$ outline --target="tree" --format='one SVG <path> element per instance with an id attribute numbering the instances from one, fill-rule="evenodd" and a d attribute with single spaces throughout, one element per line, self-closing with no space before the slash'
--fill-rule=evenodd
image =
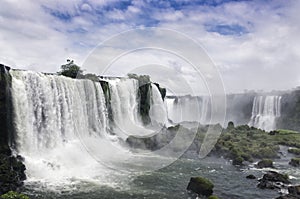
<path id="1" fill-rule="evenodd" d="M 70 60 L 68 59 L 66 64 L 62 65 L 61 66 L 61 71 L 58 73 L 61 75 L 73 78 L 81 77 L 83 74 L 83 72 L 79 66 L 74 63 L 74 60 Z"/>

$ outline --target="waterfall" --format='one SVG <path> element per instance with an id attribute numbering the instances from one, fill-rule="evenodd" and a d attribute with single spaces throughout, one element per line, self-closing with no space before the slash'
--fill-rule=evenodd
<path id="1" fill-rule="evenodd" d="M 114 137 L 107 133 L 108 123 L 108 119 L 104 95 L 100 84 L 87 80 L 76 80 L 62 76 L 50 75 L 27 71 L 10 71 L 12 78 L 12 85 L 11 90 L 12 96 L 14 124 L 16 132 L 16 148 L 19 154 L 25 157 L 25 162 L 29 179 L 38 179 L 42 180 L 49 179 L 60 182 L 68 178 L 72 178 L 75 173 L 77 177 L 90 180 L 91 176 L 104 174 L 98 162 L 90 156 L 88 152 L 82 144 L 82 139 L 92 139 L 99 144 L 97 146 L 99 151 L 103 151 L 100 140 L 107 140 L 107 142 L 115 142 Z"/>
<path id="2" fill-rule="evenodd" d="M 281 106 L 281 96 L 257 96 L 254 98 L 251 119 L 248 125 L 263 129 L 267 131 L 274 130 L 276 127 L 276 120 L 279 116 L 280 118 Z"/>
<path id="3" fill-rule="evenodd" d="M 168 114 L 168 118 L 174 122 L 176 123 L 185 122 L 185 121 L 190 122 L 199 122 L 203 124 L 205 124 L 209 123 L 210 102 L 210 98 L 207 96 L 196 97 L 188 96 L 183 96 L 185 97 L 168 98 L 166 99 Z"/>
<path id="4" fill-rule="evenodd" d="M 158 88 L 155 84 L 152 84 L 151 87 L 151 98 L 150 96 L 151 102 L 150 109 L 149 113 L 151 120 L 152 125 L 155 126 L 164 126 L 164 125 L 168 126 L 168 122 L 167 109 L 166 105 L 163 100 L 160 92 Z"/>
<path id="5" fill-rule="evenodd" d="M 138 85 L 138 81 L 134 79 L 120 78 L 105 80 L 109 82 L 111 96 L 111 101 L 113 117 L 114 122 L 113 131 L 117 135 L 124 140 L 129 136 L 148 136 L 154 133 L 153 130 L 146 129 L 143 125 L 139 112 L 139 104 L 138 91 L 139 87 Z"/>

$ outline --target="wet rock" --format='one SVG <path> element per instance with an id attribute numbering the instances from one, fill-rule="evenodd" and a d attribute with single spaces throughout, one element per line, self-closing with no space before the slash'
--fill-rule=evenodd
<path id="1" fill-rule="evenodd" d="M 259 161 L 256 166 L 258 168 L 274 168 L 273 163 L 274 162 L 270 159 L 264 159 L 260 161 Z"/>
<path id="2" fill-rule="evenodd" d="M 189 190 L 200 195 L 209 196 L 211 196 L 212 195 L 214 186 L 212 182 L 209 180 L 205 178 L 201 177 L 192 177 L 188 185 L 187 190 Z"/>
<path id="3" fill-rule="evenodd" d="M 298 186 L 292 186 L 288 187 L 289 194 L 296 196 L 298 196 L 299 199 L 300 197 L 300 185 L 296 185 Z"/>
<path id="4" fill-rule="evenodd" d="M 299 199 L 300 197 L 300 185 L 295 185 L 297 186 L 292 186 L 288 187 L 288 190 L 289 194 L 282 196 L 281 196 L 275 199 Z"/>
<path id="5" fill-rule="evenodd" d="M 259 180 L 259 184 L 257 186 L 258 188 L 265 189 L 279 189 L 286 188 L 288 183 L 289 185 L 290 183 L 289 179 L 288 181 L 288 176 L 286 175 L 281 174 L 274 171 L 269 171 L 265 174 L 264 174 L 263 178 Z"/>
<path id="6" fill-rule="evenodd" d="M 257 178 L 253 175 L 251 174 L 245 177 L 248 179 L 255 179 Z"/>
<path id="7" fill-rule="evenodd" d="M 298 167 L 300 166 L 300 158 L 292 158 L 290 162 L 289 163 L 291 166 Z"/>
<path id="8" fill-rule="evenodd" d="M 25 172 L 26 168 L 24 164 L 20 161 L 21 157 L 19 156 L 18 158 L 14 156 L 9 155 L 7 154 L 11 154 L 10 148 L 8 153 L 8 150 L 4 153 L 0 153 L 0 194 L 3 194 L 9 191 L 15 191 L 23 185 L 23 181 L 27 179 L 26 178 Z"/>

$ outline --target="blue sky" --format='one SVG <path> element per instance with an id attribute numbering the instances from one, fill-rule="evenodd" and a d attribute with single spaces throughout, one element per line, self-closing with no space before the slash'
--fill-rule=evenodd
<path id="1" fill-rule="evenodd" d="M 203 47 L 219 69 L 224 81 L 225 86 L 228 91 L 237 92 L 246 89 L 263 89 L 267 90 L 291 88 L 300 85 L 300 38 L 300 15 L 298 11 L 300 7 L 299 1 L 287 0 L 244 0 L 214 0 L 210 1 L 202 0 L 191 1 L 187 0 L 160 0 L 156 1 L 146 0 L 55 0 L 51 1 L 41 0 L 25 0 L 21 2 L 16 0 L 4 0 L 1 5 L 0 12 L 0 37 L 1 47 L 0 62 L 14 67 L 49 72 L 57 71 L 67 58 L 74 59 L 78 64 L 82 64 L 92 49 L 111 36 L 133 28 L 154 27 L 166 28 L 182 32 L 197 41 Z"/>

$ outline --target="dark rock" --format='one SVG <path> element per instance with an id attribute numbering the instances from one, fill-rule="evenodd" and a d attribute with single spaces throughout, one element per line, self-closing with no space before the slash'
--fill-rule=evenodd
<path id="1" fill-rule="evenodd" d="M 257 178 L 253 175 L 251 174 L 245 177 L 248 179 L 255 179 Z"/>
<path id="2" fill-rule="evenodd" d="M 235 128 L 234 124 L 231 120 L 230 122 L 228 122 L 227 130 L 230 130 Z"/>
<path id="3" fill-rule="evenodd" d="M 275 131 L 271 131 L 270 130 L 269 135 L 274 135 L 279 134 L 279 131 L 273 130 Z"/>
<path id="4" fill-rule="evenodd" d="M 273 163 L 274 162 L 270 159 L 264 159 L 260 161 L 259 161 L 256 166 L 258 168 L 274 168 Z"/>
<path id="5" fill-rule="evenodd" d="M 111 101 L 111 94 L 109 86 L 109 83 L 107 81 L 101 80 L 100 79 L 101 88 L 102 88 L 105 99 L 106 107 L 107 107 L 108 117 L 110 122 L 113 122 L 113 115 Z"/>
<path id="6" fill-rule="evenodd" d="M 0 154 L 0 194 L 7 193 L 5 192 L 11 191 L 15 191 L 20 187 L 23 185 L 23 181 L 27 179 L 26 178 L 25 172 L 26 168 L 24 164 L 20 161 L 21 157 L 20 155 L 17 159 L 17 157 L 4 154 Z"/>
<path id="7" fill-rule="evenodd" d="M 278 173 L 274 171 L 269 171 L 265 174 L 264 175 L 262 179 L 264 179 L 270 181 L 277 182 L 281 182 L 286 184 L 290 184 L 291 183 L 288 179 L 290 178 L 287 175 Z"/>
<path id="8" fill-rule="evenodd" d="M 288 163 L 291 165 L 295 167 L 299 167 L 300 165 L 300 158 L 292 158 L 290 162 Z"/>
<path id="9" fill-rule="evenodd" d="M 290 184 L 290 180 L 289 182 L 288 177 L 289 176 L 281 174 L 274 171 L 269 171 L 265 174 L 264 174 L 263 178 L 259 180 L 259 184 L 257 186 L 258 188 L 265 189 L 279 189 L 287 187 L 286 184 Z"/>
<path id="10" fill-rule="evenodd" d="M 232 161 L 232 164 L 238 166 L 236 165 L 242 166 L 243 164 L 244 159 L 240 156 L 236 156 L 238 157 L 234 157 Z"/>
<path id="11" fill-rule="evenodd" d="M 296 185 L 298 186 L 292 186 L 288 187 L 289 194 L 296 196 L 298 196 L 300 199 L 300 185 Z"/>
<path id="12" fill-rule="evenodd" d="M 158 88 L 162 98 L 164 100 L 166 96 L 166 88 L 162 88 L 158 83 L 154 83 L 157 87 Z"/>
<path id="13" fill-rule="evenodd" d="M 281 196 L 275 199 L 299 199 L 300 197 L 300 185 L 296 185 L 298 186 L 292 186 L 288 187 L 288 190 L 289 194 L 282 196 Z"/>
<path id="14" fill-rule="evenodd" d="M 198 194 L 201 195 L 208 196 L 212 195 L 214 186 L 212 182 L 205 178 L 201 177 L 192 177 L 188 185 L 187 190 L 193 191 L 193 192 Z"/>

